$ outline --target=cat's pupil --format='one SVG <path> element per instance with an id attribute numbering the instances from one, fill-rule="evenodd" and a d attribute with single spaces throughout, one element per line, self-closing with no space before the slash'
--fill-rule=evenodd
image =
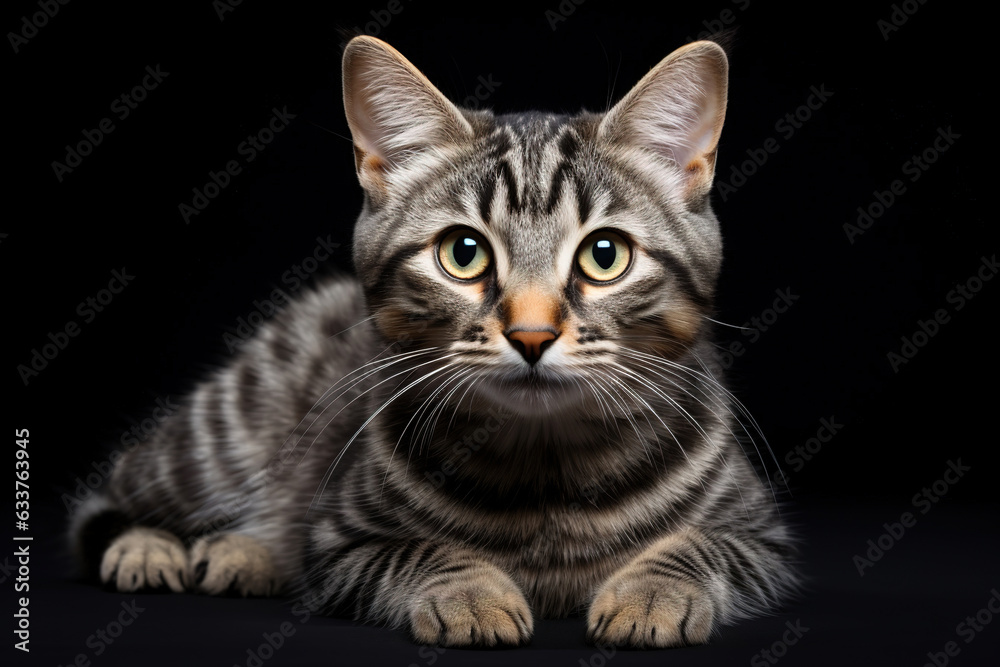
<path id="1" fill-rule="evenodd" d="M 616 250 L 615 245 L 611 240 L 603 239 L 594 243 L 592 252 L 595 262 L 603 269 L 607 270 L 614 264 L 616 257 Z"/>
<path id="2" fill-rule="evenodd" d="M 457 265 L 461 267 L 467 267 L 473 260 L 477 253 L 477 243 L 475 239 L 468 237 L 460 237 L 454 245 L 453 254 L 454 259 Z"/>

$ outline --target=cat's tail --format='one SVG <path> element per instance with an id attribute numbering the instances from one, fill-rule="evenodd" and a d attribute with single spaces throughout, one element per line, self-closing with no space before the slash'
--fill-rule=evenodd
<path id="1" fill-rule="evenodd" d="M 113 540 L 128 529 L 132 523 L 128 517 L 108 495 L 98 492 L 82 502 L 71 517 L 68 533 L 70 548 L 83 576 L 98 580 L 101 562 L 104 553 Z"/>

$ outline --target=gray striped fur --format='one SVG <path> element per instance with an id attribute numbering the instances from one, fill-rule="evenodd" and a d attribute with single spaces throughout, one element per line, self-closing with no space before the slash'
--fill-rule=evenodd
<path id="1" fill-rule="evenodd" d="M 447 645 L 517 643 L 529 640 L 535 617 L 583 612 L 592 640 L 634 646 L 666 646 L 705 642 L 717 626 L 770 608 L 794 587 L 792 539 L 779 516 L 771 487 L 742 450 L 748 435 L 712 353 L 709 319 L 722 256 L 719 226 L 707 200 L 725 105 L 725 57 L 717 46 L 700 42 L 671 54 L 608 113 L 495 115 L 455 108 L 389 45 L 361 36 L 345 51 L 345 102 L 366 203 L 355 230 L 356 279 L 341 278 L 319 285 L 265 325 L 234 362 L 203 381 L 149 443 L 130 452 L 116 469 L 104 494 L 82 509 L 70 532 L 79 553 L 94 547 L 87 528 L 112 511 L 137 528 L 115 529 L 103 543 L 99 575 L 122 590 L 159 585 L 214 593 L 267 594 L 301 588 L 313 609 L 409 629 L 416 641 Z M 448 276 L 435 258 L 441 235 L 458 226 L 477 230 L 492 246 L 493 264 L 482 279 L 464 283 Z M 632 262 L 619 280 L 595 285 L 575 268 L 577 247 L 597 229 L 617 229 L 631 244 Z M 533 366 L 507 337 L 526 318 L 542 317 L 558 335 Z"/>

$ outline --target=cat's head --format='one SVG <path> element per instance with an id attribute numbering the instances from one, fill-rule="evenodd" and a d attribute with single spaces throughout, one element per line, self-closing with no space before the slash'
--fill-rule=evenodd
<path id="1" fill-rule="evenodd" d="M 644 354 L 676 359 L 688 353 L 702 335 L 721 262 L 721 237 L 708 201 L 726 105 L 728 63 L 722 48 L 711 42 L 690 43 L 662 60 L 608 113 L 497 115 L 457 108 L 396 50 L 375 38 L 361 36 L 348 43 L 343 59 L 345 108 L 353 137 L 357 173 L 367 197 L 354 233 L 354 261 L 377 327 L 388 343 L 406 340 L 409 350 L 433 348 L 443 362 L 475 379 L 478 393 L 528 413 L 540 413 L 579 402 L 581 384 L 636 365 Z"/>

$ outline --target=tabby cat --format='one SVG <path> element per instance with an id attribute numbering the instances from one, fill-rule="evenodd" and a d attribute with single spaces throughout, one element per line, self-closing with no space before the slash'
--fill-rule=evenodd
<path id="1" fill-rule="evenodd" d="M 124 455 L 105 489 L 73 516 L 70 541 L 89 572 L 123 592 L 156 586 L 211 594 L 272 595 L 302 589 L 311 609 L 409 629 L 415 641 L 446 646 L 516 644 L 530 640 L 535 617 L 584 612 L 590 641 L 640 648 L 704 643 L 719 625 L 769 608 L 794 586 L 792 538 L 780 519 L 773 492 L 745 453 L 742 407 L 716 379 L 721 373 L 710 342 L 713 295 L 722 257 L 720 230 L 708 200 L 727 100 L 728 58 L 715 42 L 692 42 L 661 61 L 608 113 L 501 115 L 457 108 L 396 50 L 379 40 L 362 35 L 348 42 L 343 57 L 343 94 L 365 203 L 355 229 L 353 252 L 358 278 L 327 280 L 274 317 L 230 364 L 203 381 L 150 441 Z"/>

